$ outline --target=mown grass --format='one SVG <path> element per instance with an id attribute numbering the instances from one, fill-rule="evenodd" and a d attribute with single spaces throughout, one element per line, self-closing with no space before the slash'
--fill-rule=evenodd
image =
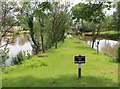
<path id="1" fill-rule="evenodd" d="M 116 34 L 117 36 L 118 32 L 116 31 L 102 31 L 104 32 L 100 32 L 100 34 L 105 35 L 109 34 L 110 35 L 115 35 Z"/>
<path id="2" fill-rule="evenodd" d="M 118 85 L 118 63 L 116 63 L 112 62 L 112 58 L 109 57 L 102 54 L 96 54 L 96 51 L 88 46 L 87 44 L 84 44 L 75 38 L 70 39 L 66 38 L 68 39 L 65 39 L 65 43 L 61 44 L 60 44 L 58 49 L 52 49 L 48 52 L 44 54 L 40 54 L 37 56 L 32 57 L 31 60 L 24 61 L 22 65 L 14 66 L 5 68 L 3 71 L 2 76 L 3 76 L 2 81 L 3 87 L 117 87 Z M 86 63 L 82 65 L 82 75 L 81 79 L 78 79 L 77 76 L 78 65 L 76 64 L 74 64 L 74 56 L 79 54 L 87 56 L 86 57 Z"/>
<path id="3" fill-rule="evenodd" d="M 100 35 L 115 35 L 116 34 L 117 36 L 118 32 L 116 31 L 102 31 L 101 30 Z M 92 32 L 88 32 L 87 34 L 92 34 Z M 96 33 L 97 35 L 97 32 Z"/>
<path id="4" fill-rule="evenodd" d="M 98 34 L 100 35 L 97 35 L 98 37 L 112 40 L 119 40 L 120 38 L 119 36 L 118 36 L 120 33 L 118 34 L 118 32 L 116 31 L 102 31 Z M 87 32 L 89 33 L 84 33 L 84 35 L 88 36 L 92 36 L 92 32 Z M 94 33 L 97 34 L 97 33 L 98 32 Z"/>

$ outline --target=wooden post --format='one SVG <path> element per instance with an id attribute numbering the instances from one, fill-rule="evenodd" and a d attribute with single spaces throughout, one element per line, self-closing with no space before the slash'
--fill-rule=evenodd
<path id="1" fill-rule="evenodd" d="M 81 78 L 81 64 L 78 64 L 78 78 Z"/>
<path id="2" fill-rule="evenodd" d="M 74 59 L 74 63 L 77 64 L 78 64 L 78 79 L 82 78 L 81 77 L 81 73 L 82 63 L 85 63 L 85 56 L 84 56 L 78 55 L 80 56 L 75 56 Z"/>

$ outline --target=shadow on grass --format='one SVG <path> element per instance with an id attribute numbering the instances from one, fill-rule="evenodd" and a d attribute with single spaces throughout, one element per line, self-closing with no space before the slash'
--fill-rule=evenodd
<path id="1" fill-rule="evenodd" d="M 15 78 L 11 80 L 9 79 L 3 80 L 3 87 L 118 87 L 118 83 L 113 82 L 112 79 L 110 79 L 102 77 L 86 76 L 82 76 L 80 80 L 79 78 L 78 80 L 77 75 L 63 75 L 61 76 L 60 76 L 57 78 L 52 77 L 48 78 L 44 78 L 43 80 L 42 76 L 35 76 L 37 77 L 30 76 L 26 76 Z"/>
<path id="2" fill-rule="evenodd" d="M 73 42 L 79 44 L 83 42 L 80 41 L 75 41 L 77 42 Z"/>

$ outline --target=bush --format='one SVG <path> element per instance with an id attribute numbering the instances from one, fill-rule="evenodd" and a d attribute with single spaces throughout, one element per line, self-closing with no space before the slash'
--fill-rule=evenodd
<path id="1" fill-rule="evenodd" d="M 26 59 L 25 55 L 21 52 L 23 51 L 20 51 L 17 55 L 16 57 L 12 58 L 12 65 L 15 65 L 22 64 L 22 61 Z"/>
<path id="2" fill-rule="evenodd" d="M 31 58 L 31 56 L 29 52 L 27 51 L 26 55 L 25 56 L 25 52 L 20 51 L 17 55 L 16 57 L 12 58 L 12 65 L 15 65 L 22 64 L 22 61 L 26 60 Z"/>
<path id="3" fill-rule="evenodd" d="M 5 64 L 5 61 L 9 58 L 8 51 L 9 53 L 9 49 L 5 48 L 4 49 L 0 49 L 0 66 L 3 64 Z"/>
<path id="4" fill-rule="evenodd" d="M 120 44 L 119 44 L 117 52 L 117 61 L 120 62 Z"/>
<path id="5" fill-rule="evenodd" d="M 26 58 L 29 59 L 31 58 L 31 56 L 29 52 L 27 50 L 27 54 Z"/>

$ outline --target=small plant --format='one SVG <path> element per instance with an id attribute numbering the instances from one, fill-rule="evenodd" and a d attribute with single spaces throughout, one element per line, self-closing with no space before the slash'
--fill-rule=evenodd
<path id="1" fill-rule="evenodd" d="M 12 58 L 12 65 L 15 65 L 22 64 L 22 61 L 26 59 L 25 55 L 21 52 L 23 51 L 20 51 L 17 55 L 16 57 Z"/>
<path id="2" fill-rule="evenodd" d="M 4 65 L 6 60 L 9 58 L 8 51 L 9 53 L 9 49 L 8 49 L 5 47 L 4 49 L 0 49 L 0 66 Z"/>
<path id="3" fill-rule="evenodd" d="M 27 59 L 30 59 L 31 57 L 30 53 L 27 51 L 27 56 L 24 50 L 23 53 L 21 50 L 17 55 L 16 57 L 12 58 L 12 65 L 15 65 L 22 64 L 22 60 L 23 61 Z"/>
<path id="4" fill-rule="evenodd" d="M 16 65 L 21 64 L 21 60 L 20 62 L 17 57 L 13 57 L 12 60 L 12 65 Z"/>
<path id="5" fill-rule="evenodd" d="M 30 59 L 31 57 L 31 56 L 29 52 L 27 50 L 27 57 L 25 58 Z"/>

